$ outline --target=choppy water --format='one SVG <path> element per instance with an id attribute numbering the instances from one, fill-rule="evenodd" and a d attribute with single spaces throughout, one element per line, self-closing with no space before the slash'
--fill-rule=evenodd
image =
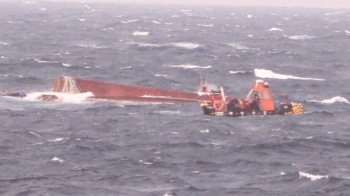
<path id="1" fill-rule="evenodd" d="M 28 2 L 22 1 L 13 2 L 1 1 L 0 6 L 0 87 L 7 90 L 26 90 L 30 94 L 24 99 L 0 97 L 0 174 L 0 194 L 6 195 L 124 195 L 161 196 L 176 192 L 177 196 L 221 195 L 348 195 L 350 183 L 350 127 L 349 87 L 350 37 L 350 10 L 253 7 L 218 7 L 118 4 Z M 40 93 L 52 90 L 54 79 L 63 75 L 127 84 L 196 91 L 198 87 L 199 76 L 208 77 L 210 86 L 223 86 L 227 95 L 243 98 L 253 84 L 256 77 L 262 78 L 270 84 L 277 102 L 282 101 L 280 94 L 288 93 L 290 100 L 304 103 L 305 113 L 297 116 L 251 116 L 236 118 L 222 118 L 203 115 L 198 103 L 182 104 L 148 104 L 125 102 L 96 101 L 84 95 L 62 95 L 64 102 L 42 102 L 33 100 Z"/>

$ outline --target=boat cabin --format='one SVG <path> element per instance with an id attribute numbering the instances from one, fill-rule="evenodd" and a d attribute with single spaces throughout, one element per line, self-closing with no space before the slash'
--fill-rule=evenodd
<path id="1" fill-rule="evenodd" d="M 268 83 L 260 79 L 259 79 L 255 81 L 255 85 L 253 87 L 249 92 L 247 95 L 246 99 L 247 101 L 258 100 L 256 99 L 260 100 L 261 105 L 260 106 L 262 111 L 273 111 L 275 108 L 274 104 L 273 97 L 271 90 L 268 85 Z"/>

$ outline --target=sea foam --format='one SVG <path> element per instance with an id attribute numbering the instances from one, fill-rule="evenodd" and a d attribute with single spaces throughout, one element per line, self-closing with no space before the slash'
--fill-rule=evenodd
<path id="1" fill-rule="evenodd" d="M 89 92 L 77 94 L 73 94 L 56 92 L 35 92 L 31 93 L 28 93 L 27 96 L 23 98 L 23 99 L 31 101 L 36 101 L 42 95 L 54 95 L 58 97 L 58 99 L 57 101 L 68 103 L 81 103 L 85 102 L 90 98 L 94 97 L 93 93 Z"/>

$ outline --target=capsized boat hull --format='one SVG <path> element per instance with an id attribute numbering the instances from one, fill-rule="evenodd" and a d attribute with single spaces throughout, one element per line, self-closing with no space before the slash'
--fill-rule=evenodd
<path id="1" fill-rule="evenodd" d="M 54 92 L 64 92 L 68 85 L 72 86 L 72 81 L 74 81 L 73 85 L 78 89 L 80 93 L 89 92 L 94 93 L 94 98 L 114 100 L 136 101 L 141 102 L 160 102 L 175 103 L 196 102 L 209 101 L 210 99 L 207 94 L 200 94 L 192 92 L 187 92 L 172 90 L 163 89 L 148 87 L 127 85 L 112 83 L 103 82 L 78 78 L 63 77 L 54 80 Z M 71 84 L 67 84 L 69 80 Z M 70 78 L 70 80 L 66 79 Z"/>

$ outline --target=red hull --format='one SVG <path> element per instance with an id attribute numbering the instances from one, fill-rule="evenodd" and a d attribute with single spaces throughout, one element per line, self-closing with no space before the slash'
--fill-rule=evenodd
<path id="1" fill-rule="evenodd" d="M 194 102 L 209 101 L 210 99 L 208 95 L 203 95 L 201 96 L 196 93 L 177 91 L 173 90 L 169 90 L 147 87 L 126 85 L 110 83 L 74 78 L 75 82 L 75 85 L 79 88 L 80 92 L 90 92 L 94 94 L 95 98 L 115 100 L 139 101 L 142 102 L 164 102 L 173 103 Z M 54 92 L 62 92 L 66 81 L 64 77 L 60 77 L 54 81 Z"/>

